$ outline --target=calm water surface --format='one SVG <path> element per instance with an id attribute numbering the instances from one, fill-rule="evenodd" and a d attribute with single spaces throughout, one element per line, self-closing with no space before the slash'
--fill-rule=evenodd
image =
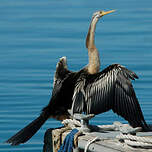
<path id="1" fill-rule="evenodd" d="M 61 126 L 60 122 L 53 120 L 49 120 L 31 140 L 25 144 L 15 147 L 11 147 L 3 142 L 32 120 L 38 116 L 43 106 L 47 104 L 51 96 L 53 76 L 59 58 L 63 56 L 67 56 L 69 68 L 75 71 L 83 67 L 87 62 L 87 52 L 85 46 L 85 39 L 92 13 L 98 10 L 103 10 L 117 9 L 115 13 L 106 16 L 98 23 L 96 33 L 96 44 L 100 52 L 102 67 L 103 68 L 112 63 L 119 63 L 124 65 L 138 74 L 140 79 L 134 82 L 134 86 L 143 111 L 145 118 L 148 123 L 152 123 L 152 105 L 151 101 L 152 97 L 152 15 L 152 0 L 129 0 L 125 1 L 119 0 L 93 0 L 78 0 L 74 1 L 68 0 L 18 0 L 1 0 L 0 5 L 0 78 L 0 152 L 38 152 L 42 151 L 43 141 L 43 136 L 47 128 L 53 128 Z M 122 119 L 111 112 L 96 116 L 91 122 L 95 124 L 110 124 L 114 121 L 118 121 L 126 122 Z"/>

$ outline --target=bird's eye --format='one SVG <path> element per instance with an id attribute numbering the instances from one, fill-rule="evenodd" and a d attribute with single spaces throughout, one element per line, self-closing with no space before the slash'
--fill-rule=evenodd
<path id="1" fill-rule="evenodd" d="M 100 16 L 101 15 L 97 14 L 96 17 L 99 18 Z"/>

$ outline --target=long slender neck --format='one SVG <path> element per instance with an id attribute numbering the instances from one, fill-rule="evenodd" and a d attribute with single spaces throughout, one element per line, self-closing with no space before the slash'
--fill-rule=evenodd
<path id="1" fill-rule="evenodd" d="M 94 39 L 95 35 L 95 33 L 96 23 L 98 22 L 98 18 L 94 17 L 91 22 L 87 36 L 86 41 L 86 46 L 88 49 L 89 63 L 87 67 L 88 73 L 93 74 L 98 73 L 100 69 L 100 60 L 99 53 L 95 45 Z"/>

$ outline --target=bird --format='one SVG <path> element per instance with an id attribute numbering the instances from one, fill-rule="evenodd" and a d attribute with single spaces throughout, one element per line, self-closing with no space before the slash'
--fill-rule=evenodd
<path id="1" fill-rule="evenodd" d="M 72 113 L 78 113 L 93 114 L 97 115 L 105 112 L 111 110 L 118 115 L 124 118 L 133 127 L 142 127 L 144 131 L 149 128 L 144 118 L 139 102 L 137 98 L 131 81 L 139 78 L 134 72 L 119 64 L 114 64 L 110 65 L 106 68 L 100 71 L 100 59 L 99 52 L 96 47 L 95 42 L 95 33 L 96 25 L 100 18 L 115 11 L 114 9 L 109 11 L 98 11 L 93 14 L 87 35 L 86 40 L 86 47 L 88 51 L 88 59 L 89 63 L 80 70 L 76 72 L 70 71 L 67 66 L 67 61 L 66 57 L 62 57 L 57 64 L 55 73 L 54 78 L 52 94 L 49 104 L 43 108 L 41 114 L 34 120 L 28 125 L 6 141 L 12 145 L 18 145 L 27 142 L 40 128 L 49 118 L 54 118 L 61 121 L 67 118 L 70 118 L 70 115 L 67 109 L 71 109 Z"/>

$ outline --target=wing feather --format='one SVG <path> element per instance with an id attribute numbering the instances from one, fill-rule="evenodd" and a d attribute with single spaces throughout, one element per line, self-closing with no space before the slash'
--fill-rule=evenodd
<path id="1" fill-rule="evenodd" d="M 78 85 L 82 88 L 78 90 L 80 90 L 83 88 L 85 93 L 84 96 L 86 106 L 87 104 L 85 111 L 87 114 L 94 113 L 92 114 L 97 114 L 105 112 L 111 109 L 116 113 L 121 116 L 125 119 L 134 127 L 140 126 L 144 126 L 148 127 L 145 121 L 138 101 L 133 87 L 131 81 L 137 79 L 138 77 L 135 73 L 118 64 L 113 64 L 115 65 L 111 65 L 101 72 L 97 74 L 83 76 L 82 82 L 85 78 L 85 83 L 82 84 L 84 85 Z M 74 91 L 75 96 L 79 95 L 76 89 Z M 73 98 L 73 103 L 79 102 L 75 100 L 77 98 Z M 80 107 L 78 112 L 83 111 L 82 107 Z M 79 106 L 78 103 L 77 106 Z"/>

